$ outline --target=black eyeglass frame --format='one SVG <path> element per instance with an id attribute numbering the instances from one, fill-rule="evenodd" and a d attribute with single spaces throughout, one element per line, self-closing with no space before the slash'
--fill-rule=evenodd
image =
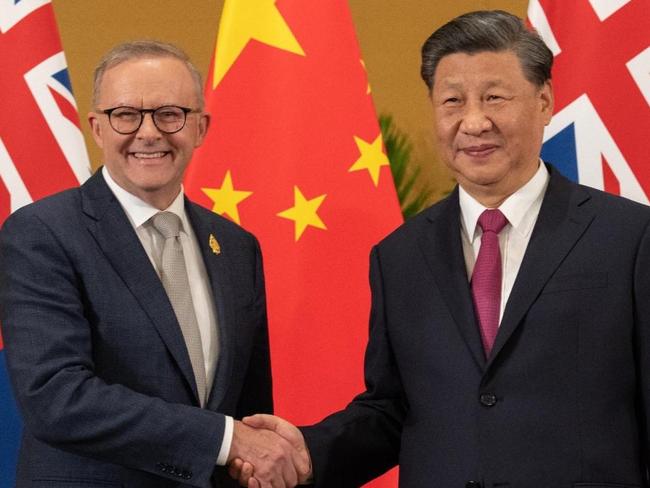
<path id="1" fill-rule="evenodd" d="M 147 113 L 151 114 L 152 120 L 155 126 L 161 133 L 168 134 L 173 134 L 179 132 L 185 127 L 187 120 L 187 114 L 192 113 L 199 113 L 200 111 L 185 107 L 173 105 L 166 105 L 151 109 L 140 109 L 129 106 L 119 106 L 99 111 L 108 116 L 109 124 L 114 131 L 123 135 L 128 135 L 136 133 L 140 128 L 144 120 L 144 118 Z M 155 112 L 166 108 L 171 108 L 180 109 L 184 115 L 183 124 L 176 130 L 172 131 L 168 131 L 160 128 L 156 122 L 156 118 L 154 116 Z M 116 129 L 112 122 L 111 115 L 114 111 L 120 109 L 128 109 L 136 111 L 140 113 L 140 121 L 134 130 L 126 132 Z"/>

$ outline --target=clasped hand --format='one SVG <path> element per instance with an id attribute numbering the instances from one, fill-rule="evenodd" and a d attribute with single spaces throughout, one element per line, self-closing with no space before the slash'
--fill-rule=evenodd
<path id="1" fill-rule="evenodd" d="M 302 433 L 295 426 L 283 419 L 272 415 L 259 414 L 235 422 L 233 437 L 228 463 L 230 476 L 243 486 L 249 488 L 292 488 L 299 484 L 305 484 L 311 477 L 311 460 Z"/>

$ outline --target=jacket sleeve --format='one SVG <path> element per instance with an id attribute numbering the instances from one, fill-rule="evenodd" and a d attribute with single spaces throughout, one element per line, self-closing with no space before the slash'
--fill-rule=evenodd
<path id="1" fill-rule="evenodd" d="M 401 430 L 406 408 L 399 373 L 392 350 L 384 310 L 384 293 L 379 252 L 375 247 L 371 253 L 370 268 L 370 281 L 372 297 L 369 340 L 365 356 L 364 368 L 366 391 L 355 398 L 345 409 L 326 418 L 316 425 L 302 428 L 312 460 L 315 487 L 357 487 L 378 476 L 397 464 L 399 455 Z"/>
<path id="2" fill-rule="evenodd" d="M 93 343 L 101 338 L 96 337 L 88 317 L 93 316 L 92 303 L 87 303 L 83 291 L 83 283 L 60 236 L 49 229 L 47 224 L 31 211 L 18 211 L 7 220 L 0 234 L 0 291 L 1 317 L 9 371 L 27 431 L 37 439 L 55 448 L 151 473 L 195 486 L 208 486 L 223 435 L 225 421 L 223 415 L 187 405 L 170 403 L 135 391 L 117 383 L 110 384 L 95 374 L 93 360 Z"/>

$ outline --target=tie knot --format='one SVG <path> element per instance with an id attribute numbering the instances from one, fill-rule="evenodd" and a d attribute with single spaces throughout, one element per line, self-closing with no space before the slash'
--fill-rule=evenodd
<path id="1" fill-rule="evenodd" d="M 167 212 L 160 212 L 154 215 L 152 219 L 152 223 L 155 229 L 166 239 L 173 237 L 178 237 L 180 233 L 181 223 L 180 217 L 171 212 L 165 211 Z"/>
<path id="2" fill-rule="evenodd" d="M 480 216 L 478 220 L 478 224 L 481 228 L 483 232 L 493 232 L 499 234 L 508 222 L 506 218 L 500 210 L 496 209 L 486 209 Z"/>

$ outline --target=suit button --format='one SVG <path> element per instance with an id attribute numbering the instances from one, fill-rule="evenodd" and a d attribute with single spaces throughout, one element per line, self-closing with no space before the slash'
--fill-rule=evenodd
<path id="1" fill-rule="evenodd" d="M 485 393 L 480 395 L 480 402 L 483 406 L 490 407 L 496 405 L 497 401 L 498 401 L 496 395 L 489 393 Z"/>
<path id="2" fill-rule="evenodd" d="M 477 481 L 468 481 L 465 486 L 465 488 L 481 488 L 481 483 Z"/>

